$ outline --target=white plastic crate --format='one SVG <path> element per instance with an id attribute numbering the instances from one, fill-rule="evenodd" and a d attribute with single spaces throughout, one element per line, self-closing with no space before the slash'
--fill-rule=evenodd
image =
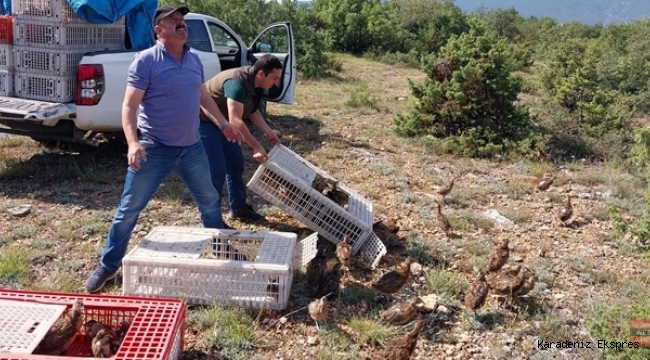
<path id="1" fill-rule="evenodd" d="M 101 25 L 86 23 L 66 23 L 38 20 L 16 20 L 14 23 L 14 45 L 19 46 L 31 46 L 41 47 L 59 50 L 83 50 L 87 52 L 91 51 L 106 50 L 119 50 L 123 49 L 125 36 L 125 24 L 117 24 Z"/>
<path id="2" fill-rule="evenodd" d="M 14 91 L 17 96 L 28 99 L 65 103 L 74 100 L 75 94 L 74 92 L 76 79 L 75 76 L 56 76 L 37 74 L 30 72 L 15 72 L 14 81 Z"/>
<path id="3" fill-rule="evenodd" d="M 388 252 L 385 246 L 378 236 L 372 232 L 367 240 L 363 244 L 358 254 L 370 265 L 372 269 L 375 269 L 379 263 L 381 259 Z"/>
<path id="4" fill-rule="evenodd" d="M 14 71 L 14 62 L 13 45 L 2 44 L 0 47 L 0 70 Z"/>
<path id="5" fill-rule="evenodd" d="M 263 198 L 307 225 L 310 229 L 319 233 L 325 238 L 337 245 L 347 233 L 350 238 L 355 255 L 372 233 L 372 203 L 341 183 L 336 187 L 349 195 L 347 210 L 313 188 L 311 183 L 317 174 L 326 178 L 333 178 L 284 146 L 278 144 L 269 153 L 269 158 L 267 162 L 259 167 L 247 185 L 251 190 Z"/>
<path id="6" fill-rule="evenodd" d="M 66 305 L 40 304 L 29 303 L 18 301 L 4 300 L 0 299 L 0 353 L 16 353 L 31 354 L 41 341 L 50 328 L 66 309 Z"/>
<path id="7" fill-rule="evenodd" d="M 14 75 L 13 71 L 0 70 L 0 96 L 14 96 Z"/>
<path id="8" fill-rule="evenodd" d="M 14 59 L 13 63 L 17 72 L 18 71 L 36 73 L 47 75 L 62 76 L 75 76 L 78 65 L 84 53 L 83 50 L 68 50 L 66 51 L 43 48 L 39 48 L 23 46 L 16 46 L 14 49 Z"/>
<path id="9" fill-rule="evenodd" d="M 62 23 L 73 22 L 82 22 L 87 23 L 87 21 L 80 19 L 69 4 L 68 0 L 12 0 L 12 15 L 19 20 L 25 19 L 30 20 L 41 20 L 58 22 Z M 114 24 L 125 24 L 125 18 L 123 17 L 114 22 Z"/>
<path id="10" fill-rule="evenodd" d="M 67 0 L 11 0 L 12 14 L 18 19 L 46 19 L 52 21 L 64 22 L 75 21 L 82 21 L 74 12 Z"/>
<path id="11" fill-rule="evenodd" d="M 316 255 L 317 233 L 296 244 L 296 234 L 281 232 L 266 232 L 178 227 L 157 227 L 123 258 L 123 295 L 178 297 L 185 299 L 188 303 L 208 305 L 214 302 L 230 305 L 283 310 L 287 307 L 294 269 L 302 266 Z M 296 252 L 299 247 L 305 248 Z"/>

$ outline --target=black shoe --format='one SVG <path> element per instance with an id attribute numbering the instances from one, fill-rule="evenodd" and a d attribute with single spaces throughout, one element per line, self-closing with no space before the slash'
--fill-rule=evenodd
<path id="1" fill-rule="evenodd" d="M 91 275 L 87 280 L 85 287 L 87 292 L 92 293 L 96 293 L 100 291 L 104 286 L 106 282 L 110 280 L 115 279 L 117 275 L 117 271 L 112 273 L 103 267 L 104 266 L 99 265 L 95 271 Z"/>
<path id="2" fill-rule="evenodd" d="M 235 210 L 231 210 L 228 217 L 231 220 L 238 220 L 243 222 L 250 221 L 261 221 L 265 220 L 265 217 L 261 215 L 254 210 L 252 206 L 247 204 L 243 207 Z"/>

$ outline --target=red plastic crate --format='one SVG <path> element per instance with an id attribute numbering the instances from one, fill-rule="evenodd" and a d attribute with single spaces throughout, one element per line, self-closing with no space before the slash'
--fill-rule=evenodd
<path id="1" fill-rule="evenodd" d="M 180 358 L 183 347 L 185 324 L 185 301 L 178 299 L 165 299 L 102 295 L 95 295 L 64 293 L 46 293 L 17 290 L 0 289 L 0 299 L 48 304 L 68 305 L 67 312 L 75 300 L 81 300 L 84 305 L 84 323 L 91 319 L 97 320 L 117 329 L 123 321 L 129 321 L 131 325 L 117 353 L 113 358 L 117 360 L 153 359 L 168 360 Z M 75 340 L 62 356 L 4 353 L 0 353 L 0 360 L 29 360 L 46 359 L 77 360 L 81 357 L 86 358 L 92 358 L 89 339 L 85 335 L 83 326 Z"/>
<path id="2" fill-rule="evenodd" d="M 13 17 L 6 15 L 0 15 L 0 44 L 13 44 Z"/>

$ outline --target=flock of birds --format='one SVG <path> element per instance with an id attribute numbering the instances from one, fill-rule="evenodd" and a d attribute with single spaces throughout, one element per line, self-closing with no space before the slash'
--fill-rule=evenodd
<path id="1" fill-rule="evenodd" d="M 433 198 L 435 199 L 436 213 L 436 226 L 450 238 L 452 227 L 447 217 L 442 212 L 442 207 L 447 205 L 444 197 L 452 191 L 456 177 L 452 176 L 445 185 L 435 188 Z M 573 207 L 571 203 L 571 195 L 564 195 L 564 200 L 562 205 L 557 212 L 557 219 L 561 222 L 563 226 L 567 226 L 567 223 L 573 215 Z M 544 173 L 541 177 L 535 178 L 533 182 L 534 189 L 539 192 L 543 192 L 549 189 L 555 180 L 554 174 L 550 171 Z M 545 162 L 552 163 L 551 156 L 540 149 L 538 155 L 540 159 Z"/>
<path id="2" fill-rule="evenodd" d="M 504 267 L 508 260 L 510 252 L 508 239 L 503 239 L 495 248 L 489 258 L 485 270 L 475 268 L 476 276 L 469 289 L 464 295 L 463 304 L 466 309 L 474 313 L 485 304 L 489 291 L 506 298 L 512 306 L 521 297 L 527 295 L 535 286 L 537 279 L 533 272 L 527 267 L 518 265 Z M 347 235 L 336 245 L 334 261 L 329 261 L 321 249 L 316 256 L 308 265 L 306 275 L 307 285 L 311 296 L 317 298 L 308 304 L 308 313 L 319 329 L 318 322 L 324 321 L 328 318 L 329 304 L 328 299 L 340 289 L 342 279 L 353 265 L 352 248 Z M 386 343 L 383 350 L 374 355 L 373 360 L 403 360 L 410 359 L 417 343 L 417 339 L 425 324 L 422 298 L 416 297 L 410 300 L 395 304 L 379 313 L 384 322 L 394 325 L 404 325 L 416 319 L 416 324 L 409 333 L 397 337 Z M 370 286 L 387 296 L 392 296 L 400 291 L 406 284 L 410 276 L 410 266 L 415 259 L 408 257 Z M 442 212 L 443 206 L 447 205 L 445 198 L 453 189 L 457 177 L 451 177 L 446 184 L 435 189 L 436 224 L 449 238 L 452 228 L 450 222 Z M 548 190 L 556 179 L 551 171 L 533 181 L 535 191 L 542 192 Z M 565 195 L 564 203 L 557 213 L 557 218 L 565 225 L 573 214 L 570 195 Z M 400 228 L 395 224 L 387 226 L 397 232 Z M 540 158 L 545 155 L 540 149 Z"/>
<path id="3" fill-rule="evenodd" d="M 117 330 L 116 330 L 107 325 L 95 320 L 89 320 L 84 324 L 84 307 L 82 302 L 78 300 L 73 303 L 70 310 L 56 321 L 48 331 L 35 350 L 33 354 L 52 355 L 62 355 L 75 340 L 79 332 L 83 326 L 86 338 L 90 341 L 92 354 L 96 358 L 110 358 L 116 354 L 128 330 L 131 323 L 124 321 Z"/>
<path id="4" fill-rule="evenodd" d="M 503 268 L 509 258 L 509 239 L 504 239 L 494 250 L 489 257 L 485 272 L 480 269 L 475 269 L 477 276 L 464 296 L 464 305 L 468 310 L 475 311 L 484 305 L 490 290 L 498 295 L 506 297 L 511 304 L 520 297 L 526 295 L 534 288 L 537 279 L 530 269 L 518 265 L 505 269 Z"/>
<path id="5" fill-rule="evenodd" d="M 336 245 L 335 256 L 329 260 L 323 250 L 319 249 L 316 257 L 309 262 L 306 271 L 307 288 L 310 295 L 316 299 L 310 302 L 307 307 L 309 315 L 316 322 L 316 327 L 320 330 L 318 323 L 326 320 L 329 314 L 329 300 L 337 294 L 341 287 L 342 281 L 354 265 L 353 250 L 347 235 Z M 424 307 L 421 299 L 417 297 L 411 300 L 395 304 L 385 310 L 380 311 L 380 317 L 387 323 L 395 325 L 404 325 L 417 318 L 413 329 L 406 334 L 394 337 L 385 344 L 382 350 L 374 355 L 373 359 L 392 360 L 403 360 L 410 359 L 416 346 L 418 337 L 425 324 L 425 313 L 429 310 Z M 392 270 L 387 272 L 371 285 L 373 289 L 388 297 L 392 297 L 405 287 L 411 275 L 411 265 L 415 260 L 412 256 L 404 259 Z"/>
<path id="6" fill-rule="evenodd" d="M 463 304 L 466 309 L 475 312 L 484 305 L 490 291 L 507 298 L 510 303 L 529 293 L 535 286 L 536 278 L 530 269 L 517 265 L 505 268 L 510 252 L 508 239 L 504 239 L 491 253 L 485 271 L 475 268 L 476 278 L 464 296 Z M 34 352 L 36 354 L 60 355 L 70 346 L 84 325 L 85 335 L 90 341 L 93 356 L 97 358 L 109 358 L 116 354 L 129 327 L 129 323 L 124 321 L 117 330 L 95 320 L 90 320 L 83 324 L 83 305 L 81 301 L 76 301 L 68 312 L 54 323 Z M 330 260 L 321 247 L 315 258 L 309 262 L 306 272 L 306 279 L 309 295 L 316 299 L 307 304 L 308 313 L 320 331 L 319 322 L 326 321 L 329 314 L 329 300 L 338 294 L 345 276 L 354 265 L 353 250 L 349 236 L 345 235 L 336 246 L 335 256 Z M 405 325 L 416 319 L 413 329 L 406 334 L 394 337 L 385 344 L 383 349 L 373 355 L 372 360 L 410 360 L 416 346 L 418 337 L 425 325 L 425 315 L 427 310 L 419 296 L 410 300 L 397 303 L 379 312 L 381 319 L 388 324 L 397 325 Z M 411 265 L 415 260 L 409 256 L 371 285 L 374 289 L 390 298 L 403 289 L 411 275 Z M 442 212 L 442 207 L 446 205 L 445 196 L 452 191 L 456 177 L 452 177 L 445 185 L 435 189 L 437 226 L 449 237 L 451 229 L 450 222 Z M 314 187 L 341 206 L 347 205 L 347 195 L 337 189 L 336 184 L 325 179 L 315 182 Z M 542 192 L 550 188 L 556 178 L 550 171 L 535 179 L 534 186 L 537 191 Z M 563 206 L 559 209 L 557 217 L 565 225 L 573 214 L 570 196 L 566 195 Z M 396 234 L 399 228 L 394 221 L 385 227 Z M 539 155 L 542 161 L 548 156 L 540 150 Z"/>

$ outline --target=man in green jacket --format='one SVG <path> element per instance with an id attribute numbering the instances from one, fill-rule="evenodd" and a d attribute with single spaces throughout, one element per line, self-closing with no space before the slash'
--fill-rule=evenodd
<path id="1" fill-rule="evenodd" d="M 262 164 L 268 159 L 268 155 L 264 148 L 251 133 L 244 120 L 247 119 L 265 134 L 266 140 L 272 145 L 280 144 L 280 139 L 266 122 L 260 111 L 259 106 L 262 95 L 278 82 L 282 74 L 282 64 L 278 58 L 270 54 L 266 54 L 257 60 L 253 65 L 229 69 L 222 72 L 205 82 L 206 88 L 221 111 L 235 128 L 242 134 L 244 142 L 253 149 L 253 158 Z M 227 141 L 223 134 L 214 124 L 201 114 L 200 132 L 202 141 L 210 162 L 212 181 L 215 188 L 221 193 L 225 181 L 228 189 L 230 210 L 229 219 L 247 222 L 264 220 L 263 216 L 259 214 L 247 203 L 246 188 L 243 178 L 245 166 L 241 145 Z"/>

